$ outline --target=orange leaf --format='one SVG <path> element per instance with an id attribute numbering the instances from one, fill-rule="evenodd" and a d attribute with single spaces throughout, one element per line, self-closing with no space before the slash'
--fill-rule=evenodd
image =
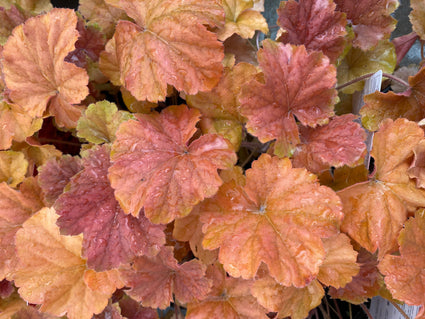
<path id="1" fill-rule="evenodd" d="M 358 253 L 352 247 L 349 237 L 342 233 L 329 238 L 322 239 L 326 253 L 325 259 L 319 270 L 318 279 L 322 284 L 338 288 L 343 287 L 352 280 L 353 276 L 357 275 L 359 271 L 359 266 L 356 262 Z"/>
<path id="2" fill-rule="evenodd" d="M 70 63 L 64 61 L 67 54 L 75 49 L 74 45 L 78 37 L 78 33 L 76 29 L 77 17 L 73 10 L 61 9 L 54 9 L 46 14 L 29 19 L 22 25 L 16 27 L 4 47 L 2 64 L 6 86 L 10 91 L 10 98 L 17 104 L 30 116 L 41 117 L 48 106 L 50 114 L 55 115 L 57 123 L 61 126 L 74 127 L 80 114 L 80 107 L 72 105 L 81 102 L 88 93 L 88 77 L 86 71 Z"/>
<path id="3" fill-rule="evenodd" d="M 125 11 L 136 22 L 119 21 L 114 35 L 117 51 L 122 53 L 118 60 L 121 76 L 126 88 L 139 100 L 148 100 L 154 102 L 165 99 L 167 90 L 167 84 L 173 85 L 177 90 L 191 94 L 212 89 L 217 83 L 222 73 L 223 45 L 217 41 L 216 35 L 208 30 L 206 25 L 213 27 L 221 24 L 223 20 L 223 10 L 218 0 L 188 0 L 183 2 L 171 0 L 147 1 L 142 2 L 134 0 L 106 0 L 105 2 Z M 106 46 L 107 54 L 111 53 Z"/>
<path id="4" fill-rule="evenodd" d="M 365 96 L 364 98 L 365 104 L 360 111 L 360 115 L 362 116 L 362 124 L 369 130 L 373 131 L 377 130 L 379 123 L 386 118 L 390 118 L 394 120 L 401 117 L 413 121 L 419 121 L 425 117 L 425 103 L 422 97 L 425 93 L 425 68 L 423 68 L 414 76 L 408 79 L 410 87 L 404 92 L 400 93 L 388 92 L 389 93 L 376 92 Z"/>
<path id="5" fill-rule="evenodd" d="M 12 276 L 22 298 L 31 303 L 41 304 L 41 311 L 60 316 L 66 312 L 69 319 L 90 319 L 94 313 L 100 313 L 106 306 L 111 294 L 95 291 L 88 287 L 83 279 L 86 269 L 85 260 L 80 257 L 82 245 L 82 236 L 61 236 L 56 223 L 57 216 L 53 209 L 43 208 L 24 223 L 23 228 L 16 233 L 16 246 L 19 259 L 18 266 Z"/>
<path id="6" fill-rule="evenodd" d="M 145 307 L 149 307 L 165 309 L 173 300 L 173 293 L 179 301 L 185 303 L 197 299 L 204 299 L 210 288 L 210 284 L 205 275 L 205 266 L 197 260 L 192 260 L 179 265 L 173 255 L 173 248 L 169 246 L 164 246 L 156 257 L 138 257 L 134 262 L 131 270 L 125 270 L 121 271 L 121 276 L 126 285 L 132 288 L 127 292 L 131 297 L 141 302 Z"/>
<path id="7" fill-rule="evenodd" d="M 423 139 L 424 134 L 421 128 L 415 123 L 402 119 L 395 121 L 388 119 L 381 124 L 379 132 L 375 134 L 371 154 L 375 160 L 375 172 L 370 181 L 353 185 L 338 192 L 344 206 L 344 218 L 341 229 L 362 246 L 372 253 L 379 249 L 377 258 L 381 259 L 386 253 L 397 250 L 397 237 L 407 216 L 408 212 L 425 205 L 425 190 L 416 188 L 414 182 L 410 180 L 407 173 L 415 146 Z"/>
<path id="8" fill-rule="evenodd" d="M 408 172 L 409 177 L 416 180 L 416 187 L 419 188 L 425 188 L 425 140 L 421 140 L 416 146 L 414 150 L 414 159 L 412 163 L 407 172 Z"/>
<path id="9" fill-rule="evenodd" d="M 425 7 L 422 1 L 418 0 L 411 0 L 410 2 L 410 6 L 412 10 L 409 15 L 410 22 L 412 23 L 412 28 L 415 33 L 423 40 L 425 39 L 425 21 L 424 17 L 425 11 Z"/>
<path id="10" fill-rule="evenodd" d="M 215 318 L 238 319 L 242 318 L 247 319 L 267 319 L 266 312 L 268 311 L 260 305 L 254 297 L 251 290 L 254 281 L 234 278 L 227 276 L 222 267 L 218 263 L 207 267 L 207 278 L 211 279 L 213 285 L 211 290 L 207 297 L 201 301 L 192 302 L 187 304 L 187 310 L 186 319 L 204 319 Z"/>
<path id="11" fill-rule="evenodd" d="M 293 169 L 288 159 L 280 159 L 263 154 L 246 173 L 247 179 L 245 187 L 238 186 L 234 181 L 224 184 L 214 198 L 206 201 L 201 218 L 205 235 L 203 246 L 208 249 L 220 248 L 219 259 L 228 273 L 234 277 L 253 278 L 262 262 L 268 266 L 271 276 L 284 286 L 306 287 L 316 276 L 325 256 L 325 250 L 320 239 L 336 234 L 342 217 L 340 200 L 332 190 L 317 183 L 315 176 L 304 169 Z"/>
<path id="12" fill-rule="evenodd" d="M 278 317 L 281 318 L 290 317 L 293 319 L 303 319 L 307 317 L 310 310 L 320 305 L 322 299 L 324 295 L 324 291 L 321 285 L 317 280 L 313 280 L 310 284 L 303 288 L 289 287 L 282 286 L 269 276 L 255 280 L 252 290 L 252 293 L 257 299 L 259 303 L 268 309 L 274 312 L 278 312 Z"/>
<path id="13" fill-rule="evenodd" d="M 375 256 L 363 249 L 361 249 L 357 257 L 357 262 L 360 266 L 359 273 L 353 278 L 351 282 L 346 285 L 342 288 L 337 289 L 333 287 L 330 287 L 329 294 L 332 298 L 336 298 L 347 301 L 354 304 L 361 304 L 367 301 L 368 299 L 378 295 L 380 290 L 384 285 L 382 276 L 377 269 L 378 263 Z"/>
<path id="14" fill-rule="evenodd" d="M 263 49 L 258 50 L 258 58 L 260 66 L 264 73 L 265 84 L 253 80 L 243 87 L 241 95 L 241 114 L 248 118 L 247 128 L 249 132 L 258 137 L 261 142 L 267 142 L 276 138 L 275 153 L 280 156 L 292 155 L 295 147 L 300 142 L 298 129 L 294 116 L 300 121 L 302 125 L 314 127 L 327 123 L 329 118 L 334 115 L 333 108 L 337 98 L 337 93 L 334 87 L 336 80 L 336 71 L 334 66 L 329 64 L 329 59 L 319 52 L 307 53 L 304 46 L 295 46 L 279 44 L 267 39 L 263 44 Z"/>
<path id="15" fill-rule="evenodd" d="M 334 0 L 337 6 L 337 10 L 347 14 L 347 19 L 351 22 L 353 30 L 356 36 L 353 42 L 354 46 L 358 47 L 365 51 L 372 48 L 381 40 L 389 38 L 391 33 L 395 28 L 397 22 L 390 14 L 397 8 L 399 3 L 398 0 L 361 0 L 357 1 L 347 0 Z"/>
<path id="16" fill-rule="evenodd" d="M 321 51 L 328 56 L 331 62 L 335 63 L 339 56 L 343 53 L 346 43 L 345 34 L 346 36 L 346 27 L 347 21 L 344 13 L 335 11 L 335 4 L 329 0 L 306 0 L 298 2 L 293 0 L 281 2 L 279 9 L 277 10 L 279 17 L 277 22 L 280 27 L 284 29 L 284 34 L 277 40 L 285 43 L 289 43 L 297 45 L 303 44 L 307 49 L 312 50 Z"/>
<path id="17" fill-rule="evenodd" d="M 425 217 L 424 210 L 422 209 L 415 214 L 415 218 L 412 218 L 407 221 L 404 228 L 400 233 L 398 240 L 400 247 L 400 255 L 386 255 L 379 265 L 379 269 L 385 276 L 385 284 L 390 291 L 393 297 L 410 305 L 421 305 L 422 307 L 420 311 L 423 315 L 425 304 L 425 272 L 424 268 L 425 262 Z"/>
<path id="18" fill-rule="evenodd" d="M 22 224 L 34 213 L 43 207 L 44 205 L 41 198 L 41 190 L 38 186 L 36 180 L 33 178 L 27 178 L 20 186 L 20 190 L 18 191 L 11 188 L 5 183 L 0 183 L 0 280 L 6 277 L 9 273 L 15 269 L 16 258 L 15 247 L 15 234 L 20 229 Z"/>
<path id="19" fill-rule="evenodd" d="M 130 120 L 122 124 L 116 133 L 117 137 L 112 147 L 112 153 L 111 157 L 113 164 L 109 170 L 109 176 L 112 186 L 115 190 L 115 195 L 125 212 L 138 216 L 140 210 L 143 206 L 145 214 L 153 223 L 167 223 L 175 219 L 188 215 L 194 206 L 205 198 L 213 196 L 217 191 L 222 182 L 217 173 L 217 169 L 222 169 L 232 166 L 236 160 L 236 155 L 232 150 L 229 142 L 220 136 L 210 134 L 202 136 L 196 140 L 190 141 L 196 131 L 196 124 L 199 118 L 199 111 L 182 106 L 169 106 L 160 114 L 156 113 L 148 115 L 136 114 L 136 120 Z"/>

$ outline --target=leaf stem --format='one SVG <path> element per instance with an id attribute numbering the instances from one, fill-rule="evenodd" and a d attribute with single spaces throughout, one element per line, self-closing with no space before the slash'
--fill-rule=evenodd
<path id="1" fill-rule="evenodd" d="M 322 314 L 325 319 L 331 319 L 327 312 L 326 311 L 323 307 L 321 303 L 319 306 L 319 308 Z"/>
<path id="2" fill-rule="evenodd" d="M 399 312 L 405 319 L 410 319 L 409 317 L 398 304 L 391 300 L 388 300 Z"/>
<path id="3" fill-rule="evenodd" d="M 373 317 L 366 306 L 364 305 L 366 304 L 361 304 L 360 306 L 366 314 L 367 315 L 369 319 L 373 319 Z"/>
<path id="4" fill-rule="evenodd" d="M 359 77 L 340 85 L 336 87 L 336 90 L 340 90 L 350 85 L 355 83 L 366 79 L 372 76 L 375 72 L 371 73 L 369 73 Z M 383 73 L 382 76 L 390 79 L 394 81 L 399 83 L 407 88 L 411 87 L 410 86 L 407 82 L 393 75 L 387 73 Z"/>

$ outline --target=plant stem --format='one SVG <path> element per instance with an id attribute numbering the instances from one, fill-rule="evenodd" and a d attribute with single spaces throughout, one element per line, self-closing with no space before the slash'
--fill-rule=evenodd
<path id="1" fill-rule="evenodd" d="M 320 303 L 319 308 L 322 314 L 325 319 L 331 319 L 330 317 L 326 312 L 322 305 Z"/>
<path id="2" fill-rule="evenodd" d="M 424 41 L 420 40 L 421 50 L 421 59 L 424 60 L 424 47 L 423 49 L 424 45 Z"/>
<path id="3" fill-rule="evenodd" d="M 360 306 L 366 314 L 367 315 L 369 319 L 373 319 L 373 318 L 367 307 L 366 308 L 365 304 L 361 304 Z"/>
<path id="4" fill-rule="evenodd" d="M 369 73 L 354 79 L 350 81 L 340 85 L 335 88 L 338 90 L 339 90 L 357 82 L 364 80 L 372 76 L 375 72 L 371 73 Z M 407 88 L 411 87 L 410 86 L 407 82 L 393 75 L 387 73 L 383 73 L 382 76 L 390 79 L 399 83 Z"/>
<path id="5" fill-rule="evenodd" d="M 336 299 L 333 299 L 335 307 L 336 307 L 336 312 L 338 316 L 339 319 L 343 319 L 337 302 Z"/>
<path id="6" fill-rule="evenodd" d="M 399 312 L 405 319 L 410 319 L 409 317 L 398 304 L 393 301 L 389 300 L 389 301 Z"/>

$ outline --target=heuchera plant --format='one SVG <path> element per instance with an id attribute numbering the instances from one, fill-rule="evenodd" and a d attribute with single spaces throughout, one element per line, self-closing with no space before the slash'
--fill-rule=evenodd
<path id="1" fill-rule="evenodd" d="M 48 1 L 0 0 L 0 91 L 0 318 L 159 318 L 158 309 L 166 309 L 176 318 L 304 318 L 327 297 L 360 304 L 379 294 L 391 301 L 422 306 L 416 318 L 425 318 L 425 140 L 422 120 L 425 116 L 425 69 L 400 69 L 400 78 L 392 74 L 416 38 L 425 39 L 424 1 L 411 0 L 413 33 L 388 41 L 396 22 L 390 15 L 398 5 L 397 0 L 283 0 L 278 11 L 278 37 L 260 41 L 259 34 L 269 33 L 261 0 L 81 0 L 79 10 L 53 9 Z M 352 101 L 363 87 L 363 80 L 379 69 L 392 81 L 392 91 L 367 94 L 359 114 L 353 114 Z M 374 133 L 373 143 L 365 137 Z"/>

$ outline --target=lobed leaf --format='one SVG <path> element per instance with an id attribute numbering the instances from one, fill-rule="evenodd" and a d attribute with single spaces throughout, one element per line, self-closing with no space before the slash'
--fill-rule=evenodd
<path id="1" fill-rule="evenodd" d="M 12 187 L 15 187 L 19 184 L 24 180 L 27 173 L 29 163 L 25 158 L 24 153 L 8 150 L 10 151 L 0 151 L 0 182 L 5 182 Z"/>
<path id="2" fill-rule="evenodd" d="M 364 98 L 365 104 L 360 111 L 363 126 L 369 130 L 373 131 L 377 130 L 379 125 L 384 119 L 389 118 L 395 120 L 398 118 L 405 118 L 412 121 L 419 121 L 425 117 L 425 104 L 423 101 L 422 97 L 425 91 L 425 69 L 423 68 L 414 76 L 408 79 L 410 87 L 401 93 L 387 92 L 388 93 L 377 92 L 367 95 Z"/>
<path id="3" fill-rule="evenodd" d="M 298 130 L 294 116 L 304 125 L 314 127 L 327 123 L 329 117 L 334 116 L 333 107 L 337 97 L 337 93 L 334 87 L 336 80 L 336 71 L 333 65 L 329 65 L 329 60 L 319 52 L 308 53 L 304 46 L 295 46 L 279 44 L 267 39 L 263 44 L 263 49 L 258 50 L 258 58 L 260 66 L 264 73 L 265 83 L 253 80 L 243 87 L 240 99 L 242 115 L 249 119 L 246 126 L 249 132 L 258 137 L 260 141 L 264 143 L 276 139 L 275 153 L 280 156 L 291 156 L 296 146 L 300 142 Z"/>
<path id="4" fill-rule="evenodd" d="M 222 4 L 225 12 L 225 24 L 223 28 L 219 29 L 218 34 L 218 39 L 222 41 L 225 40 L 235 33 L 239 35 L 243 38 L 252 38 L 254 35 L 256 30 L 259 30 L 265 34 L 269 33 L 267 21 L 261 13 L 253 8 L 254 4 L 254 0 L 224 0 Z"/>
<path id="5" fill-rule="evenodd" d="M 299 127 L 302 144 L 298 145 L 294 153 L 293 162 L 294 167 L 304 167 L 315 174 L 331 167 L 339 168 L 345 165 L 354 166 L 362 162 L 366 151 L 366 134 L 363 128 L 357 123 L 353 121 L 357 117 L 351 113 L 346 115 L 333 117 L 328 124 L 316 128 L 304 127 Z"/>
<path id="6" fill-rule="evenodd" d="M 56 116 L 56 121 L 59 126 L 74 127 L 81 112 L 80 107 L 75 105 L 81 102 L 88 94 L 88 77 L 86 71 L 64 60 L 68 53 L 74 50 L 78 35 L 76 28 L 77 16 L 73 10 L 61 9 L 54 9 L 46 14 L 28 19 L 25 23 L 15 28 L 12 35 L 4 46 L 2 64 L 5 82 L 10 91 L 9 95 L 13 102 L 19 105 L 25 113 L 32 117 L 41 117 L 47 108 L 50 114 Z"/>
<path id="7" fill-rule="evenodd" d="M 410 2 L 410 6 L 412 10 L 409 15 L 410 23 L 411 21 L 413 31 L 422 39 L 425 39 L 425 22 L 424 18 L 425 8 L 423 2 L 416 0 L 411 0 Z"/>
<path id="8" fill-rule="evenodd" d="M 191 141 L 196 130 L 195 126 L 199 118 L 199 111 L 182 105 L 167 107 L 161 114 L 155 113 L 150 115 L 136 114 L 136 120 L 130 120 L 122 124 L 117 133 L 117 138 L 113 144 L 111 157 L 113 164 L 109 170 L 109 176 L 112 186 L 115 190 L 115 195 L 125 212 L 137 216 L 143 206 L 146 217 L 155 223 L 168 223 L 175 219 L 188 215 L 194 206 L 204 199 L 213 196 L 217 191 L 222 182 L 217 173 L 217 169 L 222 169 L 232 166 L 236 160 L 236 156 L 228 141 L 217 135 L 208 134 Z"/>
<path id="9" fill-rule="evenodd" d="M 356 36 L 353 42 L 354 46 L 366 51 L 377 45 L 379 41 L 389 38 L 391 33 L 395 28 L 397 22 L 391 15 L 399 5 L 398 0 L 361 0 L 357 1 L 347 0 L 334 0 L 337 6 L 337 10 L 346 13 L 347 19 L 351 21 L 352 28 Z"/>
<path id="10" fill-rule="evenodd" d="M 77 136 L 86 139 L 88 142 L 97 144 L 108 143 L 112 143 L 115 139 L 115 133 L 121 123 L 133 117 L 129 112 L 119 111 L 115 104 L 104 100 L 89 105 L 77 123 Z"/>
<path id="11" fill-rule="evenodd" d="M 189 94 L 195 94 L 199 91 L 206 91 L 212 89 L 217 83 L 222 73 L 223 46 L 217 39 L 216 35 L 208 30 L 205 25 L 213 27 L 222 24 L 224 12 L 218 0 L 207 0 L 200 2 L 195 0 L 175 1 L 171 0 L 149 1 L 140 2 L 135 0 L 106 0 L 105 2 L 125 11 L 136 23 L 120 20 L 116 26 L 114 37 L 117 51 L 121 53 L 118 62 L 122 82 L 137 100 L 147 100 L 155 102 L 165 99 L 168 84 L 172 85 L 179 91 L 183 91 Z M 106 54 L 113 54 L 111 47 L 107 45 Z M 104 63 L 101 57 L 101 65 Z"/>
<path id="12" fill-rule="evenodd" d="M 335 10 L 336 6 L 332 0 L 306 0 L 298 2 L 294 0 L 290 0 L 281 3 L 278 11 L 278 24 L 283 30 L 283 34 L 279 37 L 278 41 L 285 43 L 290 43 L 296 45 L 303 45 L 310 50 L 322 51 L 330 60 L 334 64 L 343 52 L 346 44 L 346 28 L 347 20 L 345 14 Z"/>
<path id="13" fill-rule="evenodd" d="M 134 262 L 131 270 L 122 270 L 121 275 L 126 286 L 131 287 L 128 293 L 131 297 L 141 302 L 143 306 L 164 309 L 168 307 L 173 300 L 173 293 L 179 301 L 184 303 L 192 301 L 196 299 L 204 299 L 210 288 L 210 284 L 205 275 L 205 268 L 207 267 L 197 260 L 192 260 L 179 265 L 173 255 L 173 247 L 168 246 L 164 246 L 156 257 L 138 257 Z"/>
<path id="14" fill-rule="evenodd" d="M 94 313 L 99 313 L 106 307 L 108 299 L 112 294 L 106 295 L 104 293 L 95 291 L 89 288 L 84 281 L 84 274 L 86 270 L 85 260 L 80 257 L 82 245 L 82 236 L 69 237 L 60 235 L 56 222 L 57 216 L 54 209 L 43 208 L 24 223 L 23 228 L 18 231 L 16 237 L 16 247 L 19 260 L 18 265 L 13 275 L 14 282 L 19 289 L 19 293 L 25 301 L 35 304 L 41 304 L 40 311 L 60 316 L 66 312 L 69 319 L 90 319 Z"/>
<path id="15" fill-rule="evenodd" d="M 385 277 L 385 284 L 390 291 L 393 297 L 410 305 L 422 305 L 421 309 L 416 318 L 420 318 L 423 314 L 425 305 L 424 291 L 425 283 L 425 275 L 423 266 L 425 263 L 425 221 L 424 210 L 422 209 L 415 213 L 415 218 L 410 218 L 405 224 L 404 228 L 400 233 L 398 240 L 400 247 L 400 255 L 386 255 L 379 265 L 379 269 Z"/>
<path id="16" fill-rule="evenodd" d="M 325 238 L 336 234 L 342 218 L 340 200 L 329 188 L 321 186 L 316 182 L 316 177 L 303 169 L 293 169 L 288 159 L 280 159 L 263 154 L 246 173 L 247 178 L 245 188 L 232 181 L 223 185 L 214 198 L 206 200 L 200 220 L 204 223 L 203 229 L 204 235 L 203 248 L 212 249 L 220 248 L 219 259 L 230 276 L 248 279 L 254 277 L 262 261 L 267 265 L 271 276 L 284 286 L 306 287 L 316 276 L 325 257 L 325 251 L 320 238 Z"/>
<path id="17" fill-rule="evenodd" d="M 116 268 L 121 264 L 131 262 L 137 256 L 144 255 L 155 256 L 165 241 L 163 227 L 158 225 L 152 225 L 142 214 L 137 218 L 131 215 L 126 215 L 115 198 L 107 176 L 108 169 L 110 165 L 109 156 L 109 146 L 105 145 L 90 149 L 82 161 L 83 170 L 72 178 L 64 193 L 57 199 L 54 206 L 60 216 L 57 223 L 61 230 L 62 234 L 75 235 L 84 233 L 82 257 L 87 258 L 88 267 L 100 271 Z"/>
<path id="18" fill-rule="evenodd" d="M 207 297 L 200 301 L 191 302 L 187 304 L 187 313 L 186 318 L 191 319 L 223 318 L 236 319 L 264 319 L 268 318 L 266 315 L 267 310 L 260 305 L 252 294 L 252 289 L 254 281 L 228 277 L 221 266 L 217 263 L 207 268 L 207 276 L 212 282 L 212 288 Z"/>

